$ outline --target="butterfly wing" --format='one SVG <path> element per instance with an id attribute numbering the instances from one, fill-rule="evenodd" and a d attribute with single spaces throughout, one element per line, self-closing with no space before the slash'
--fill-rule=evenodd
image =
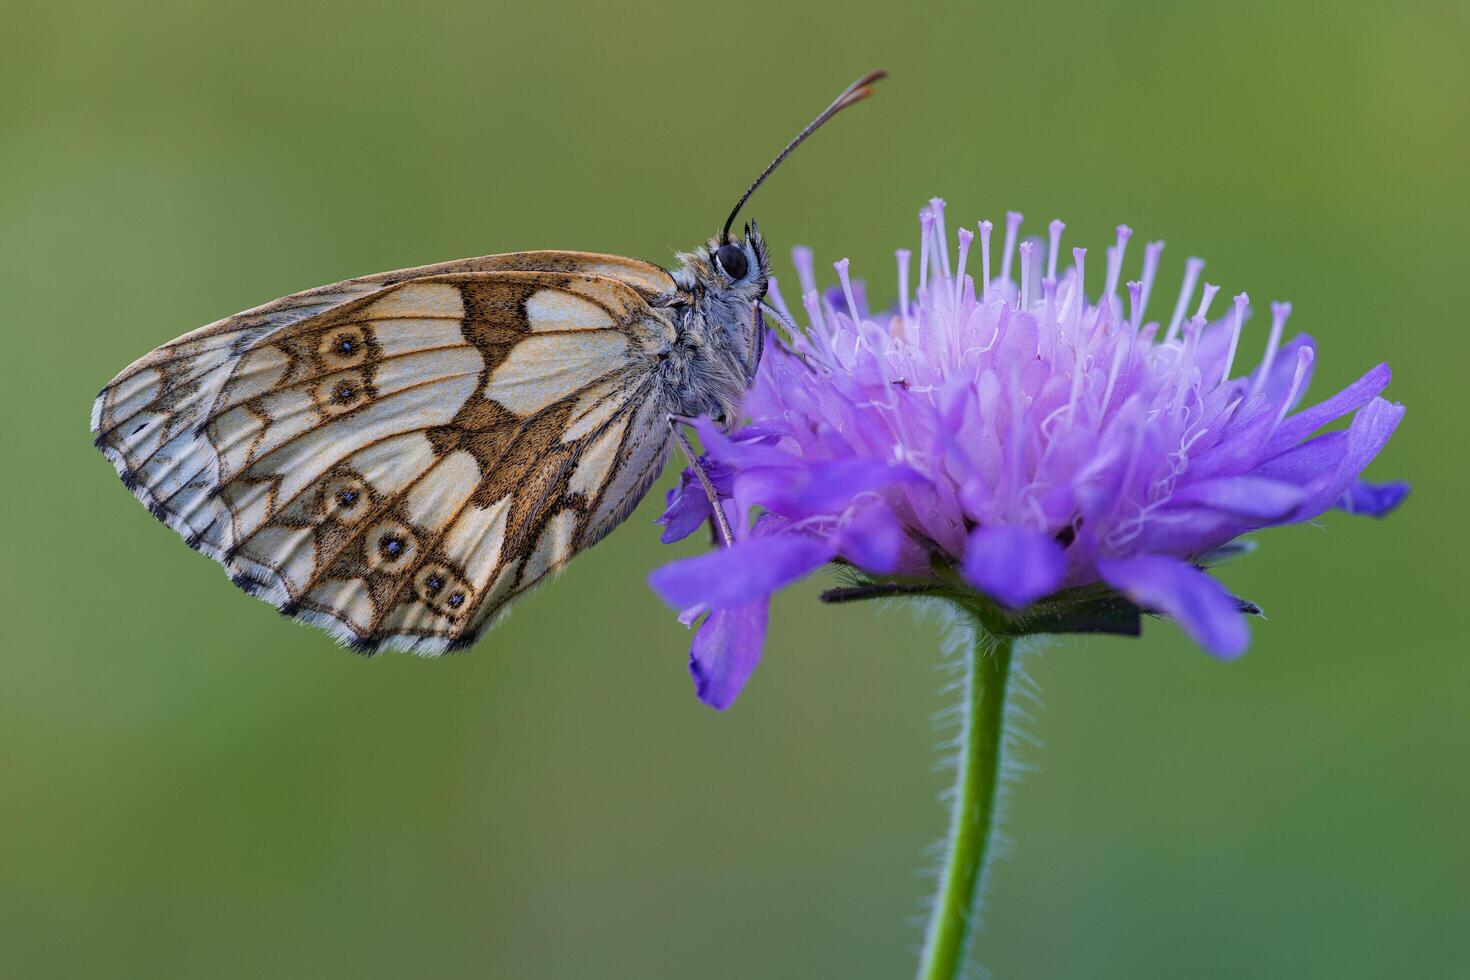
<path id="1" fill-rule="evenodd" d="M 196 331 L 153 352 L 120 374 L 100 393 L 92 418 L 98 444 L 139 499 L 197 549 L 224 564 L 236 584 L 365 651 L 394 647 L 432 653 L 467 644 L 510 601 L 606 534 L 632 510 L 662 468 L 670 434 L 652 392 L 657 350 L 673 337 L 672 324 L 648 302 L 661 283 L 629 260 L 578 253 L 522 253 L 465 262 L 357 280 L 287 298 Z M 634 271 L 644 284 L 587 272 L 509 271 L 487 266 L 529 256 L 561 258 L 572 268 Z"/>

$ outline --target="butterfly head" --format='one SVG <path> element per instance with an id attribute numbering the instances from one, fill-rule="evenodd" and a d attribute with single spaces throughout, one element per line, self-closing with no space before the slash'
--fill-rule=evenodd
<path id="1" fill-rule="evenodd" d="M 685 286 L 697 295 L 753 306 L 765 296 L 771 272 L 771 266 L 765 241 L 754 221 L 745 226 L 743 235 L 713 237 L 699 250 L 681 255 L 683 267 L 675 277 L 685 279 Z"/>

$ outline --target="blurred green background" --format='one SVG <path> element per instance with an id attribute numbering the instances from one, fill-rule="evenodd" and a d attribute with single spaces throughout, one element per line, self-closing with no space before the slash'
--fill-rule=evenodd
<path id="1" fill-rule="evenodd" d="M 139 354 L 199 324 L 299 289 L 373 271 L 500 251 L 556 246 L 664 260 L 708 236 L 758 166 L 839 87 L 873 65 L 893 72 L 877 98 L 812 141 L 750 208 L 776 246 L 813 245 L 820 265 L 849 255 L 880 303 L 893 299 L 892 248 L 916 243 L 919 205 L 945 195 L 953 225 L 1023 209 L 1033 232 L 1060 215 L 1071 244 L 1107 245 L 1116 222 L 1167 241 L 1166 282 L 1196 253 L 1227 291 L 1295 301 L 1294 325 L 1319 337 L 1318 395 L 1388 358 L 1407 421 L 1369 475 L 1414 480 L 1415 495 L 1386 523 L 1343 517 L 1273 533 L 1222 576 L 1269 612 L 1243 661 L 1214 663 L 1169 624 L 1151 624 L 1143 641 L 1059 641 L 1029 664 L 1046 696 L 1007 827 L 1015 855 L 995 867 L 977 960 L 999 977 L 1470 977 L 1470 661 L 1463 638 L 1467 221 L 1470 217 L 1470 7 L 1462 3 L 960 4 L 715 2 L 696 4 L 4 3 L 0 82 L 0 291 L 5 348 L 0 693 L 0 974 L 9 977 L 905 977 L 912 970 L 927 864 L 946 817 L 937 800 L 938 628 L 898 609 L 820 607 L 815 580 L 777 600 L 766 660 L 734 711 L 719 716 L 696 703 L 684 667 L 688 636 L 642 581 L 671 551 L 657 544 L 653 502 L 466 656 L 434 663 L 396 655 L 365 662 L 243 596 L 136 505 L 89 443 L 86 418 L 96 389 Z"/>

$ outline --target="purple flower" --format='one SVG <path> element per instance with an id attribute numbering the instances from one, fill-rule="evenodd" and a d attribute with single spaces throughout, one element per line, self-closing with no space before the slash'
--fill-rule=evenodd
<path id="1" fill-rule="evenodd" d="M 1164 243 L 1145 245 L 1139 280 L 1121 283 L 1130 230 L 1121 226 L 1099 273 L 1079 247 L 1060 268 L 1062 222 L 1051 223 L 1047 242 L 1018 242 L 1021 215 L 1008 213 L 998 270 L 992 268 L 991 222 L 980 222 L 978 256 L 972 255 L 973 231 L 959 230 L 957 257 L 949 249 L 942 200 L 922 212 L 916 289 L 911 292 L 912 256 L 898 251 L 898 309 L 872 315 L 844 260 L 836 264 L 841 289 L 819 294 L 809 251 L 795 250 L 808 326 L 783 344 L 771 342 L 745 406 L 751 425 L 731 435 L 702 422 L 705 460 L 737 536 L 734 546 L 662 566 L 651 577 L 652 587 L 690 622 L 704 615 L 690 653 L 700 699 L 720 709 L 733 702 L 759 657 L 771 593 L 832 561 L 868 581 L 961 590 L 1011 620 L 1076 595 L 1126 597 L 1131 609 L 1169 615 L 1213 655 L 1237 657 L 1249 643 L 1240 603 L 1201 569 L 1238 536 L 1271 525 L 1310 521 L 1333 507 L 1380 517 L 1401 503 L 1408 486 L 1363 484 L 1358 477 L 1391 436 L 1405 409 L 1378 397 L 1391 377 L 1386 363 L 1309 409 L 1299 408 L 1311 379 L 1317 346 L 1304 333 L 1284 339 L 1290 305 L 1273 303 L 1261 362 L 1248 370 L 1236 358 L 1251 308 L 1241 293 L 1217 320 L 1208 319 L 1218 288 L 1206 282 L 1197 296 L 1203 261 L 1191 258 L 1168 319 L 1145 320 Z M 666 542 L 685 536 L 712 516 L 698 483 L 686 472 L 663 518 Z M 1351 425 L 1318 435 L 1320 428 L 1352 412 Z M 791 319 L 773 281 L 770 299 Z"/>

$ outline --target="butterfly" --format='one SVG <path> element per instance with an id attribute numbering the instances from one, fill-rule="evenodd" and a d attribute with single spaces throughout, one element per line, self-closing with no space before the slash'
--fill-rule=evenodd
<path id="1" fill-rule="evenodd" d="M 381 273 L 297 293 L 187 333 L 135 361 L 102 389 L 93 407 L 90 430 L 128 489 L 193 548 L 223 565 L 235 585 L 299 620 L 325 628 L 359 653 L 398 648 L 432 656 L 470 645 L 514 600 L 606 535 L 629 515 L 660 474 L 673 444 L 679 445 L 713 501 L 713 490 L 681 426 L 699 416 L 734 425 L 761 358 L 770 307 L 763 302 L 771 270 L 767 247 L 754 221 L 735 239 L 730 228 L 749 197 L 796 147 L 837 112 L 865 98 L 884 73 L 877 70 L 856 81 L 792 140 L 739 198 L 720 234 L 679 259 L 673 272 L 637 259 L 575 251 L 521 251 Z M 722 508 L 715 508 L 721 535 L 732 539 Z"/>

